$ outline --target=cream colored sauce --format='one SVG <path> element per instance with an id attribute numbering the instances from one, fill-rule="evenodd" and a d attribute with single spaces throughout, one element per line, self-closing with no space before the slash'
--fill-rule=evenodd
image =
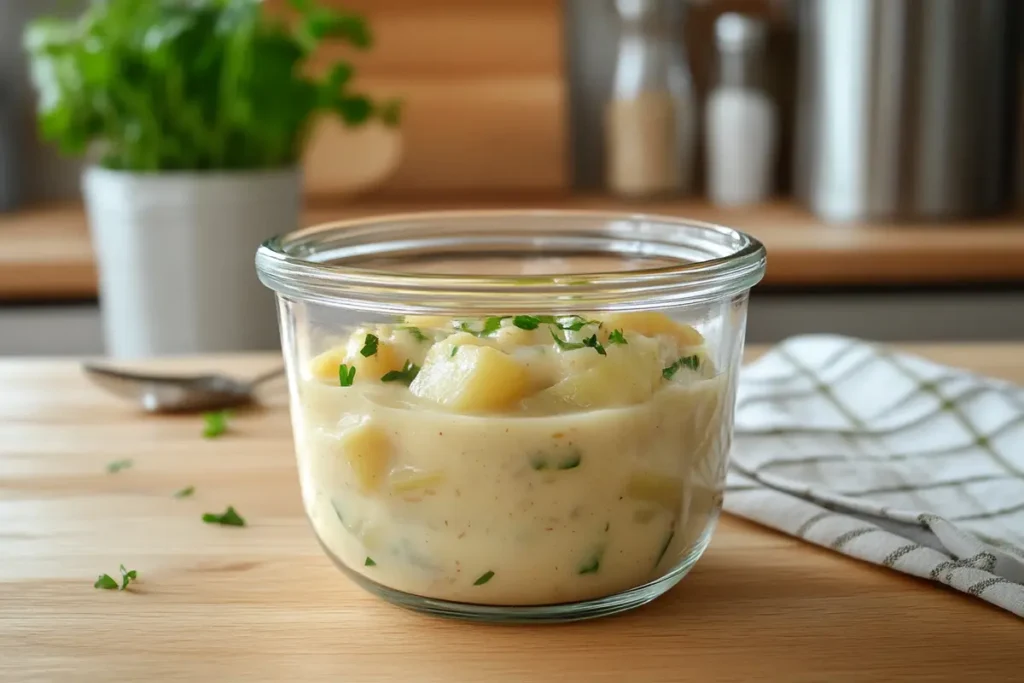
<path id="1" fill-rule="evenodd" d="M 661 577 L 704 543 L 719 510 L 731 429 L 730 375 L 709 376 L 684 369 L 641 403 L 539 416 L 516 412 L 472 416 L 449 411 L 415 396 L 401 383 L 363 382 L 348 387 L 332 386 L 311 375 L 300 380 L 298 408 L 293 416 L 305 508 L 322 543 L 347 567 L 380 584 L 412 594 L 445 600 L 497 605 L 534 605 L 576 601 L 614 594 Z M 387 443 L 386 466 L 374 478 L 358 470 L 370 460 L 353 460 L 352 434 L 374 434 L 371 444 Z M 517 348 L 513 357 L 551 356 L 530 373 L 535 378 L 566 371 L 571 352 Z M 486 583 L 474 584 L 492 572 Z"/>

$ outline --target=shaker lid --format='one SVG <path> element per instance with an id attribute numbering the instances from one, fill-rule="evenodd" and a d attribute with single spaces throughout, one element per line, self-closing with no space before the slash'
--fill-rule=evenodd
<path id="1" fill-rule="evenodd" d="M 721 15 L 715 22 L 715 31 L 716 43 L 720 51 L 732 52 L 754 50 L 761 50 L 766 47 L 768 30 L 766 22 L 753 16 L 730 12 Z"/>

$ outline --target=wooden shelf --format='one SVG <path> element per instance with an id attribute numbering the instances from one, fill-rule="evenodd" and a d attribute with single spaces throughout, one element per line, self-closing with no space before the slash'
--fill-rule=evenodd
<path id="1" fill-rule="evenodd" d="M 446 209 L 497 208 L 607 209 L 672 215 L 719 223 L 745 230 L 760 239 L 768 248 L 768 270 L 763 287 L 906 286 L 973 285 L 995 283 L 1024 284 L 1024 215 L 1011 215 L 996 219 L 920 225 L 876 224 L 827 225 L 792 203 L 782 202 L 728 212 L 699 201 L 631 204 L 604 198 L 522 197 L 499 199 L 368 199 L 344 205 L 311 205 L 302 219 L 306 225 L 332 220 L 387 213 Z M 0 217 L 0 300 L 14 301 L 82 299 L 96 297 L 96 270 L 84 214 L 80 206 L 67 205 L 32 209 Z"/>

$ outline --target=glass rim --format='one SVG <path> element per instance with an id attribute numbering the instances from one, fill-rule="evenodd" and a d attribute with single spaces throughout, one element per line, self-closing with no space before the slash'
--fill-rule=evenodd
<path id="1" fill-rule="evenodd" d="M 255 263 L 260 281 L 283 297 L 342 307 L 363 307 L 384 313 L 457 312 L 477 311 L 494 313 L 536 311 L 653 309 L 705 303 L 745 291 L 761 280 L 765 271 L 766 250 L 759 240 L 743 232 L 713 223 L 656 214 L 592 210 L 500 209 L 496 210 L 454 210 L 383 214 L 321 223 L 270 238 L 257 249 Z M 381 230 L 418 227 L 417 240 L 438 246 L 470 242 L 493 246 L 514 239 L 507 232 L 478 230 L 472 239 L 457 231 L 445 239 L 443 230 L 482 222 L 504 223 L 526 243 L 531 236 L 549 242 L 585 242 L 584 233 L 567 229 L 568 223 L 589 224 L 591 228 L 605 227 L 601 237 L 622 247 L 606 249 L 605 254 L 624 258 L 657 256 L 678 261 L 674 264 L 627 270 L 534 275 L 491 275 L 426 273 L 363 267 L 303 258 L 317 253 L 316 246 L 340 237 L 331 254 L 342 259 L 389 254 L 383 246 L 404 241 L 357 241 Z M 644 240 L 642 226 L 653 226 L 664 232 L 700 231 L 708 246 L 722 247 L 723 253 L 704 260 L 689 261 L 672 254 L 672 246 L 694 245 L 696 238 L 670 243 Z"/>

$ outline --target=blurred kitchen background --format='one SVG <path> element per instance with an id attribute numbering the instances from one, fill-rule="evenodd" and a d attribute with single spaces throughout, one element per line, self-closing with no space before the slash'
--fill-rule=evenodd
<path id="1" fill-rule="evenodd" d="M 329 123 L 316 130 L 304 159 L 302 225 L 335 218 L 408 210 L 484 207 L 611 208 L 693 217 L 743 229 L 762 239 L 769 251 L 768 273 L 751 306 L 748 343 L 765 343 L 803 332 L 834 332 L 881 340 L 1024 339 L 1024 1 L 1006 0 L 328 0 L 326 4 L 365 13 L 376 37 L 372 50 L 353 57 L 359 85 L 375 96 L 402 98 L 405 107 L 399 128 L 371 126 L 353 132 Z M 86 5 L 82 0 L 0 0 L 0 354 L 99 354 L 105 349 L 97 295 L 97 271 L 81 197 L 80 165 L 39 140 L 21 35 L 27 21 L 41 14 L 74 15 Z M 285 0 L 265 0 L 267 12 L 284 12 Z"/>

